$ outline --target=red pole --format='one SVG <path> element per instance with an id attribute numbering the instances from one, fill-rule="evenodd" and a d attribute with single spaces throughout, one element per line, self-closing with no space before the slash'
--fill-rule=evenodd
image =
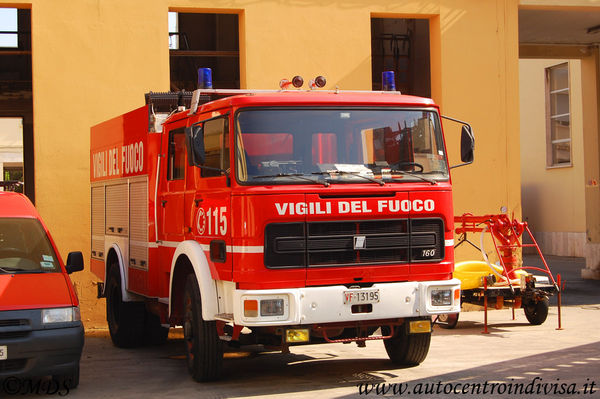
<path id="1" fill-rule="evenodd" d="M 487 326 L 487 312 L 488 308 L 487 299 L 487 280 L 488 279 L 484 278 L 484 329 L 483 334 L 489 334 L 489 332 Z"/>
<path id="2" fill-rule="evenodd" d="M 561 293 L 562 289 L 561 284 L 561 275 L 557 273 L 557 277 L 558 293 L 557 298 L 558 318 L 558 325 L 557 330 L 563 330 L 561 323 Z"/>

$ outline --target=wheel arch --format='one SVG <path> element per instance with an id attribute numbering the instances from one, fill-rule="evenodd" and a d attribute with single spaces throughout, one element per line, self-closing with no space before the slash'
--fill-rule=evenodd
<path id="1" fill-rule="evenodd" d="M 121 280 L 121 290 L 122 300 L 125 302 L 139 301 L 139 297 L 127 291 L 127 275 L 123 258 L 122 251 L 117 243 L 113 243 L 107 252 L 105 266 L 105 283 L 107 282 L 110 267 L 116 262 L 116 267 L 118 267 Z M 102 294 L 106 296 L 106 283 L 104 285 Z"/>
<path id="2" fill-rule="evenodd" d="M 202 299 L 202 316 L 205 321 L 215 320 L 215 316 L 218 312 L 218 307 L 217 288 L 216 283 L 212 276 L 210 266 L 202 247 L 195 241 L 183 241 L 176 248 L 172 261 L 169 288 L 169 318 L 175 321 L 180 320 L 181 316 L 180 312 L 183 306 L 183 294 L 187 277 L 190 273 L 194 273 L 198 282 L 200 294 Z"/>

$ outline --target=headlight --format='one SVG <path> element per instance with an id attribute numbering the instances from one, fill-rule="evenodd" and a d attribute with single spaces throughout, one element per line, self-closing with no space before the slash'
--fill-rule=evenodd
<path id="1" fill-rule="evenodd" d="M 42 323 L 44 324 L 61 323 L 79 321 L 81 320 L 79 307 L 69 307 L 65 308 L 58 308 L 42 309 Z"/>
<path id="2" fill-rule="evenodd" d="M 452 291 L 449 289 L 445 290 L 432 290 L 431 293 L 431 301 L 433 306 L 448 306 L 452 304 Z"/>
<path id="3" fill-rule="evenodd" d="M 266 295 L 262 297 L 258 296 L 248 296 L 243 299 L 243 316 L 246 318 L 271 317 L 275 317 L 279 318 L 287 316 L 289 304 L 287 296 L 281 295 L 272 296 Z"/>
<path id="4" fill-rule="evenodd" d="M 284 315 L 284 299 L 265 299 L 260 301 L 260 312 L 261 316 L 277 316 Z"/>

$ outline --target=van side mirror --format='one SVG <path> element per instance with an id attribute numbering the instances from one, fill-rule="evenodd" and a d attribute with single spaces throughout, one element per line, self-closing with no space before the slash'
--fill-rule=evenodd
<path id="1" fill-rule="evenodd" d="M 68 254 L 66 263 L 65 268 L 68 274 L 75 272 L 84 270 L 84 265 L 83 254 L 79 251 L 75 251 Z"/>
<path id="2" fill-rule="evenodd" d="M 197 123 L 185 129 L 186 143 L 188 160 L 188 164 L 191 166 L 200 165 L 205 163 L 204 133 L 202 123 Z"/>
<path id="3" fill-rule="evenodd" d="M 467 125 L 463 125 L 461 133 L 461 161 L 466 164 L 472 163 L 474 159 L 474 149 L 475 145 L 474 141 L 474 137 L 471 126 Z"/>

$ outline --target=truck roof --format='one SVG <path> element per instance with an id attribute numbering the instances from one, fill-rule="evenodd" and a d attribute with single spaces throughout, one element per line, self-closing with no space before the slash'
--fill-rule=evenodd
<path id="1" fill-rule="evenodd" d="M 402 94 L 392 91 L 322 91 L 316 90 L 312 91 L 302 90 L 268 91 L 249 91 L 244 94 L 242 89 L 242 94 L 228 96 L 201 104 L 197 112 L 208 112 L 227 107 L 254 106 L 365 106 L 396 106 L 429 107 L 436 106 L 432 99 Z M 171 120 L 179 119 L 188 115 L 189 110 L 172 116 Z M 207 95 L 213 94 L 208 90 Z"/>

